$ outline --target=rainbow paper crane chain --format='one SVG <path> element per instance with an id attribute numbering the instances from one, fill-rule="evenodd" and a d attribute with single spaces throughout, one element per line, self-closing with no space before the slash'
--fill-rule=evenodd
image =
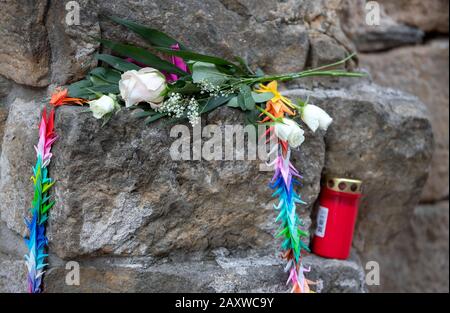
<path id="1" fill-rule="evenodd" d="M 291 146 L 295 148 L 300 146 L 304 140 L 304 132 L 297 123 L 285 117 L 285 115 L 295 116 L 297 111 L 301 111 L 292 101 L 282 95 L 278 90 L 278 83 L 274 81 L 266 85 L 260 85 L 256 92 L 263 93 L 271 92 L 274 97 L 266 103 L 266 110 L 262 110 L 262 115 L 266 115 L 261 122 L 267 122 L 271 121 L 271 125 L 264 135 L 272 134 L 271 138 L 277 138 L 277 148 L 270 153 L 277 152 L 277 156 L 274 162 L 270 165 L 274 166 L 275 172 L 271 182 L 270 187 L 275 190 L 272 197 L 278 197 L 279 201 L 277 205 L 274 205 L 275 210 L 280 211 L 275 221 L 280 223 L 280 228 L 276 237 L 284 237 L 281 247 L 283 251 L 283 256 L 288 262 L 285 271 L 290 273 L 287 283 L 292 282 L 292 292 L 301 293 L 306 293 L 311 292 L 309 285 L 311 282 L 305 278 L 304 273 L 310 271 L 302 266 L 302 251 L 310 252 L 307 246 L 301 239 L 306 238 L 310 235 L 305 231 L 300 228 L 304 226 L 302 221 L 296 213 L 296 204 L 305 204 L 299 195 L 294 191 L 294 186 L 299 184 L 299 179 L 302 178 L 290 161 L 291 150 Z"/>
<path id="2" fill-rule="evenodd" d="M 45 260 L 47 256 L 46 249 L 48 242 L 45 232 L 46 224 L 49 209 L 54 205 L 55 201 L 51 201 L 48 192 L 55 182 L 48 176 L 48 171 L 47 167 L 52 157 L 51 148 L 57 137 L 54 131 L 54 110 L 52 110 L 48 116 L 46 110 L 44 109 L 39 127 L 39 140 L 38 144 L 35 148 L 37 156 L 36 164 L 33 169 L 33 175 L 31 178 L 34 185 L 34 195 L 30 211 L 31 215 L 31 219 L 24 218 L 29 232 L 29 237 L 25 239 L 29 252 L 25 257 L 28 270 L 28 291 L 31 293 L 38 293 L 42 291 L 42 279 L 46 265 Z"/>
<path id="3" fill-rule="evenodd" d="M 280 151 L 278 156 L 272 164 L 275 166 L 275 173 L 271 182 L 271 188 L 275 190 L 272 196 L 279 199 L 278 205 L 274 205 L 275 210 L 280 211 L 275 221 L 281 223 L 280 228 L 276 237 L 284 237 L 281 248 L 284 252 L 284 256 L 288 261 L 285 271 L 290 273 L 287 283 L 292 282 L 292 292 L 310 292 L 309 284 L 311 282 L 305 279 L 304 272 L 310 271 L 303 267 L 301 258 L 302 256 L 302 251 L 309 251 L 308 247 L 301 239 L 308 236 L 308 233 L 302 230 L 303 223 L 296 213 L 296 203 L 302 204 L 306 204 L 294 190 L 294 185 L 299 184 L 298 179 L 302 178 L 294 167 L 290 161 L 290 149 L 283 146 L 282 150 L 286 153 Z"/>

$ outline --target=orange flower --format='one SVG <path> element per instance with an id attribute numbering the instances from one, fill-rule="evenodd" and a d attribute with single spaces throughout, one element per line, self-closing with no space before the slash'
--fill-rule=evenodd
<path id="1" fill-rule="evenodd" d="M 66 89 L 56 88 L 56 89 L 52 94 L 50 102 L 50 104 L 56 107 L 68 104 L 75 104 L 82 105 L 87 102 L 87 100 L 79 98 L 74 98 L 68 97 L 68 89 Z"/>
<path id="2" fill-rule="evenodd" d="M 278 90 L 278 83 L 277 81 L 273 81 L 266 85 L 261 84 L 259 85 L 260 89 L 255 90 L 256 92 L 261 93 L 271 92 L 274 96 L 271 100 L 272 102 L 276 102 L 280 101 L 286 105 L 294 109 L 295 107 L 289 99 L 281 95 L 279 91 Z"/>
<path id="3" fill-rule="evenodd" d="M 278 90 L 278 85 L 277 81 L 273 81 L 266 85 L 260 84 L 260 89 L 255 90 L 256 92 L 261 93 L 265 93 L 270 92 L 275 96 L 266 103 L 266 111 L 268 112 L 276 118 L 284 117 L 285 113 L 292 116 L 296 114 L 289 108 L 294 108 L 291 101 L 287 98 L 281 95 Z M 272 117 L 266 116 L 261 122 L 265 122 L 269 121 Z"/>
<path id="4" fill-rule="evenodd" d="M 276 102 L 271 101 L 270 99 L 266 104 L 266 111 L 273 115 L 276 118 L 280 118 L 284 117 L 284 113 L 286 113 L 289 115 L 295 115 L 295 113 L 291 110 L 280 100 Z M 263 122 L 267 122 L 271 119 L 268 115 L 263 120 Z"/>

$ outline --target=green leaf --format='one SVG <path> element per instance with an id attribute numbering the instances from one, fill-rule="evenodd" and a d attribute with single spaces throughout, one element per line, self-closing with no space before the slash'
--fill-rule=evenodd
<path id="1" fill-rule="evenodd" d="M 193 64 L 192 71 L 193 71 L 192 76 L 194 83 L 199 83 L 206 80 L 214 84 L 220 85 L 228 80 L 228 76 L 222 73 L 218 70 L 214 64 L 201 62 L 197 62 Z"/>
<path id="2" fill-rule="evenodd" d="M 250 87 L 248 85 L 242 84 L 244 85 L 240 85 L 240 92 L 238 96 L 238 101 L 240 106 L 242 110 L 255 110 L 256 106 L 255 107 L 255 102 L 252 96 L 252 92 Z"/>
<path id="3" fill-rule="evenodd" d="M 142 118 L 154 115 L 154 112 L 147 111 L 143 110 L 138 110 L 138 112 L 134 113 L 133 112 L 133 117 L 138 118 Z"/>
<path id="4" fill-rule="evenodd" d="M 84 80 L 79 81 L 72 84 L 68 87 L 69 96 L 72 97 L 88 99 L 89 97 L 92 93 L 84 88 L 89 87 L 93 87 L 93 86 L 92 82 L 88 79 L 84 79 Z"/>
<path id="5" fill-rule="evenodd" d="M 92 93 L 91 94 L 89 97 L 90 99 L 92 98 L 96 99 L 100 98 L 103 94 L 103 93 L 96 91 L 91 88 L 93 88 L 101 86 L 110 86 L 108 85 L 96 85 L 98 86 L 93 86 L 89 88 L 87 87 L 85 87 L 87 88 L 85 89 Z"/>
<path id="6" fill-rule="evenodd" d="M 228 107 L 236 108 L 240 108 L 239 107 L 238 97 L 236 96 L 232 98 L 231 98 L 227 104 Z"/>
<path id="7" fill-rule="evenodd" d="M 206 55 L 186 50 L 175 50 L 168 48 L 159 47 L 155 47 L 156 50 L 163 52 L 169 55 L 176 56 L 180 57 L 187 60 L 197 61 L 201 62 L 210 63 L 218 65 L 226 65 L 234 67 L 236 67 L 236 65 L 224 59 L 218 57 Z"/>
<path id="8" fill-rule="evenodd" d="M 245 111 L 245 120 L 246 124 L 256 125 L 259 119 L 259 111 L 255 110 Z M 258 128 L 256 128 L 256 131 L 258 131 Z"/>
<path id="9" fill-rule="evenodd" d="M 106 94 L 112 93 L 113 94 L 118 94 L 120 93 L 119 86 L 116 84 L 114 84 L 109 85 L 101 85 L 89 87 L 90 91 L 91 94 L 94 95 L 97 93 Z"/>
<path id="10" fill-rule="evenodd" d="M 145 120 L 145 124 L 149 124 L 165 116 L 165 114 L 163 113 L 158 113 L 156 114 L 155 114 L 146 118 Z"/>
<path id="11" fill-rule="evenodd" d="M 95 76 L 90 76 L 89 78 L 91 81 L 93 85 L 93 86 L 108 85 L 109 85 L 109 83 Z"/>
<path id="12" fill-rule="evenodd" d="M 208 99 L 208 100 L 206 103 L 206 104 L 199 113 L 202 114 L 209 112 L 217 108 L 226 103 L 230 100 L 232 96 L 225 96 L 223 97 L 216 97 Z"/>
<path id="13" fill-rule="evenodd" d="M 160 47 L 165 47 L 170 48 L 172 45 L 179 44 L 181 50 L 185 50 L 184 45 L 180 43 L 175 39 L 160 31 L 143 25 L 114 16 L 109 16 L 110 19 L 117 23 L 122 25 L 126 27 L 140 36 L 145 40 L 152 45 Z"/>
<path id="14" fill-rule="evenodd" d="M 101 81 L 102 83 L 95 86 L 90 79 L 86 79 L 72 84 L 68 88 L 70 97 L 74 97 L 86 99 L 90 100 L 98 98 L 98 94 L 106 94 L 110 93 L 117 94 L 119 93 L 119 89 L 117 84 L 106 84 Z"/>
<path id="15" fill-rule="evenodd" d="M 187 81 L 182 81 L 178 80 L 176 83 L 168 86 L 169 90 L 169 92 L 179 93 L 183 95 L 191 95 L 200 92 L 200 90 L 199 86 L 191 82 Z"/>
<path id="16" fill-rule="evenodd" d="M 260 68 L 258 68 L 255 73 L 255 74 L 257 77 L 261 77 L 265 76 L 265 75 L 264 71 Z"/>
<path id="17" fill-rule="evenodd" d="M 99 40 L 103 45 L 124 56 L 130 57 L 138 61 L 160 70 L 164 71 L 182 76 L 189 75 L 171 63 L 167 61 L 163 60 L 157 56 L 146 50 L 132 45 L 117 43 L 109 40 L 99 39 Z"/>
<path id="18" fill-rule="evenodd" d="M 112 16 L 110 19 L 128 28 L 140 36 L 153 46 L 154 49 L 169 55 L 181 57 L 186 60 L 198 61 L 220 65 L 224 65 L 236 68 L 242 71 L 238 66 L 231 62 L 222 58 L 203 54 L 192 51 L 188 51 L 183 45 L 173 38 L 160 31 L 137 23 Z M 181 50 L 176 50 L 171 48 L 174 44 L 179 44 Z"/>
<path id="19" fill-rule="evenodd" d="M 262 93 L 258 93 L 252 92 L 252 97 L 256 103 L 264 103 L 270 100 L 274 97 L 273 93 L 269 92 Z"/>
<path id="20" fill-rule="evenodd" d="M 131 70 L 137 70 L 142 69 L 137 65 L 126 61 L 121 58 L 106 54 L 97 54 L 96 57 L 99 60 L 104 62 L 108 64 L 114 68 L 122 72 L 125 72 Z"/>
<path id="21" fill-rule="evenodd" d="M 89 74 L 91 77 L 91 81 L 96 85 L 118 84 L 121 78 L 121 73 L 113 69 L 108 69 L 101 67 L 97 67 L 90 71 Z"/>

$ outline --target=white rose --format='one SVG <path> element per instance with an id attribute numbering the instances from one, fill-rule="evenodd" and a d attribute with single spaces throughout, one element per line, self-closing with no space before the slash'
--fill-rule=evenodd
<path id="1" fill-rule="evenodd" d="M 164 99 L 163 93 L 167 86 L 165 76 L 157 70 L 152 68 L 143 68 L 139 71 L 133 70 L 123 73 L 119 82 L 119 87 L 121 96 L 124 100 L 127 108 L 128 107 L 135 105 L 141 102 L 148 102 L 155 110 Z"/>
<path id="2" fill-rule="evenodd" d="M 96 119 L 100 119 L 105 115 L 114 111 L 116 107 L 116 105 L 115 100 L 111 97 L 106 95 L 102 95 L 99 99 L 90 101 L 88 102 L 90 107 L 90 109 L 93 113 L 93 115 Z"/>
<path id="3" fill-rule="evenodd" d="M 305 140 L 304 136 L 304 132 L 296 122 L 292 120 L 287 118 L 283 118 L 282 123 L 275 123 L 275 134 L 280 140 L 287 141 L 292 148 L 295 148 L 301 145 Z"/>
<path id="4" fill-rule="evenodd" d="M 308 104 L 303 108 L 301 117 L 307 126 L 314 132 L 319 128 L 326 131 L 329 126 L 333 120 L 324 110 L 314 105 Z"/>

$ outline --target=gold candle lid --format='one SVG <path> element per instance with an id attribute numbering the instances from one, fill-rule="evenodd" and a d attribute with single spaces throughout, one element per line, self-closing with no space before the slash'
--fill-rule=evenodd
<path id="1" fill-rule="evenodd" d="M 324 185 L 330 189 L 337 192 L 343 192 L 355 194 L 361 194 L 362 192 L 362 181 L 360 180 L 344 178 L 332 177 L 326 177 L 324 181 Z"/>

